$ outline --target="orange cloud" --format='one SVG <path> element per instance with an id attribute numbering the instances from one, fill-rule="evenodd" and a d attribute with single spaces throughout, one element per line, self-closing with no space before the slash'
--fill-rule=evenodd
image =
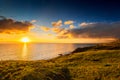
<path id="1" fill-rule="evenodd" d="M 51 23 L 53 27 L 58 27 L 62 26 L 62 20 L 58 20 L 57 22 L 53 22 Z"/>
<path id="2" fill-rule="evenodd" d="M 52 31 L 56 33 L 60 33 L 63 29 L 64 30 L 63 28 L 54 27 L 53 29 L 52 27 Z"/>
<path id="3" fill-rule="evenodd" d="M 63 23 L 66 25 L 70 25 L 74 23 L 74 21 L 70 20 L 66 21 Z"/>
<path id="4" fill-rule="evenodd" d="M 50 29 L 51 28 L 44 26 L 39 27 L 41 28 L 41 30 L 45 31 L 49 31 Z"/>
<path id="5" fill-rule="evenodd" d="M 71 29 L 75 28 L 76 27 L 72 24 L 68 27 Z"/>

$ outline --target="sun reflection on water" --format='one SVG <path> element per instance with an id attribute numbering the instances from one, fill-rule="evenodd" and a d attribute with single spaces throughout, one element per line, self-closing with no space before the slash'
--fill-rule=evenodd
<path id="1" fill-rule="evenodd" d="M 22 53 L 22 59 L 25 60 L 27 59 L 27 54 L 28 50 L 27 43 L 25 43 L 23 44 Z"/>

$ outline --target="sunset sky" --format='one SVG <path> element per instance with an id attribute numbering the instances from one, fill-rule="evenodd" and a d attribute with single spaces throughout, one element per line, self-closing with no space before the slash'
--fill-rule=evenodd
<path id="1" fill-rule="evenodd" d="M 23 37 L 27 37 L 29 38 L 31 42 L 46 42 L 65 43 L 92 43 L 107 42 L 116 39 L 120 38 L 120 4 L 119 0 L 0 0 L 0 42 L 19 42 Z"/>

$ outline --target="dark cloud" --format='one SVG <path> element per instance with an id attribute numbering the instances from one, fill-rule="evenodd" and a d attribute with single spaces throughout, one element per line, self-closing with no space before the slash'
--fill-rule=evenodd
<path id="1" fill-rule="evenodd" d="M 23 21 L 25 22 L 16 21 L 12 19 L 8 19 L 3 16 L 0 16 L 0 18 L 3 18 L 1 19 L 0 20 L 0 33 L 15 33 L 28 32 L 30 29 L 31 28 L 33 27 L 33 24 L 29 22 Z"/>
<path id="2" fill-rule="evenodd" d="M 63 35 L 58 35 L 58 38 L 71 38 L 69 37 L 76 38 L 120 38 L 120 22 L 115 22 L 113 23 L 87 23 L 79 28 L 71 29 L 68 30 L 67 33 L 61 34 Z"/>
<path id="3" fill-rule="evenodd" d="M 0 19 L 6 19 L 6 17 L 2 16 L 0 16 Z"/>

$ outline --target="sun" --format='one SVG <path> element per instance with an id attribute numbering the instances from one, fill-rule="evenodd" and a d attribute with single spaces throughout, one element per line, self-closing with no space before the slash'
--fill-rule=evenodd
<path id="1" fill-rule="evenodd" d="M 21 42 L 28 43 L 26 42 L 30 42 L 30 39 L 27 37 L 23 37 L 21 40 Z"/>

